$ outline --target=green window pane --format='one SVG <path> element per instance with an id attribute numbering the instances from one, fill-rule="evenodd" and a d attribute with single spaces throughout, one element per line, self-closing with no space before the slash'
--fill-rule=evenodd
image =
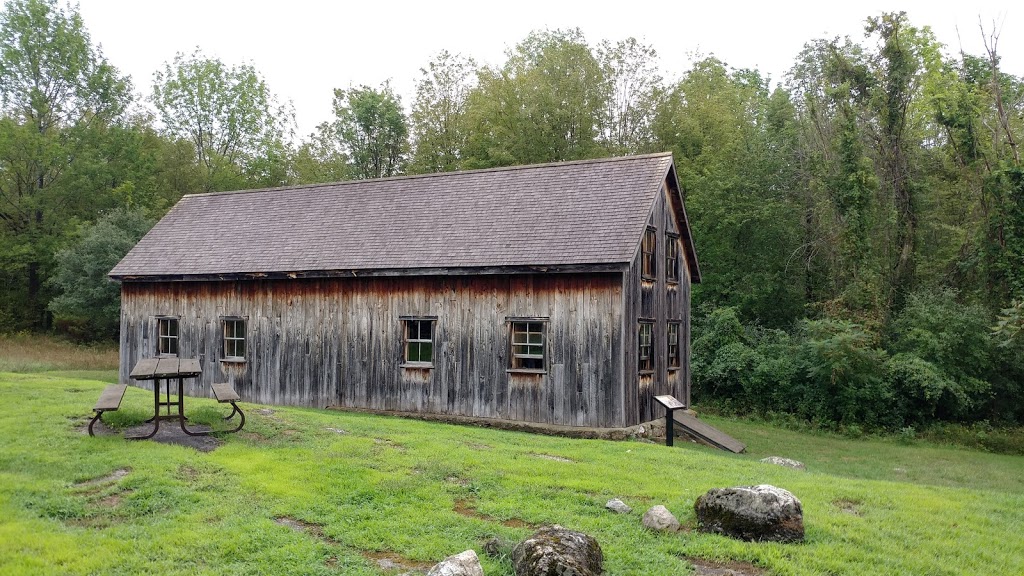
<path id="1" fill-rule="evenodd" d="M 420 361 L 425 362 L 432 362 L 432 344 L 428 342 L 420 343 Z"/>

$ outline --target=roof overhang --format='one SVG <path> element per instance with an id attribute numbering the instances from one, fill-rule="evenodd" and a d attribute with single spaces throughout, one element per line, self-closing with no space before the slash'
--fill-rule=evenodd
<path id="1" fill-rule="evenodd" d="M 669 196 L 672 201 L 672 208 L 676 218 L 680 236 L 683 241 L 686 260 L 692 283 L 701 283 L 701 277 L 699 265 L 691 230 L 682 195 L 682 191 L 677 178 L 674 161 L 670 164 L 664 179 L 669 187 Z"/>
<path id="2" fill-rule="evenodd" d="M 570 264 L 484 267 L 422 268 L 285 271 L 234 272 L 229 273 L 184 275 L 109 275 L 112 280 L 120 282 L 186 282 L 279 280 L 300 279 L 422 276 L 450 276 L 548 274 L 620 273 L 628 269 L 629 263 L 601 263 L 599 264 Z"/>

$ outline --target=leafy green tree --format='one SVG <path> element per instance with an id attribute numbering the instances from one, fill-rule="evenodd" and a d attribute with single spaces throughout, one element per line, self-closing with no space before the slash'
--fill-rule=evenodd
<path id="1" fill-rule="evenodd" d="M 632 154 L 654 152 L 652 126 L 658 103 L 663 94 L 662 77 L 658 69 L 657 53 L 652 46 L 642 44 L 632 37 L 614 44 L 606 40 L 597 47 L 597 57 L 603 66 L 611 88 L 611 96 L 607 102 L 606 117 L 603 126 L 602 139 L 610 152 L 616 154 Z"/>
<path id="2" fill-rule="evenodd" d="M 331 125 L 325 123 L 318 126 L 316 131 L 309 136 L 298 148 L 292 159 L 292 168 L 294 176 L 298 183 L 303 184 L 334 182 L 350 179 L 351 172 L 347 155 L 342 149 L 334 129 Z"/>
<path id="3" fill-rule="evenodd" d="M 166 133 L 172 137 L 184 139 L 192 143 L 197 163 L 204 175 L 201 189 L 208 191 L 286 184 L 288 153 L 284 142 L 293 135 L 294 115 L 290 104 L 280 104 L 270 91 L 264 79 L 251 64 L 227 66 L 220 59 L 207 57 L 198 50 L 189 55 L 178 53 L 172 62 L 165 63 L 163 71 L 155 72 L 152 99 Z"/>
<path id="4" fill-rule="evenodd" d="M 12 0 L 0 14 L 0 105 L 4 117 L 0 118 L 0 262 L 0 284 L 6 286 L 2 304 L 14 328 L 37 328 L 46 326 L 44 283 L 56 248 L 61 244 L 67 222 L 76 217 L 89 217 L 111 188 L 107 184 L 91 177 L 84 165 L 96 160 L 96 136 L 121 115 L 130 99 L 130 84 L 106 60 L 99 48 L 95 47 L 76 8 L 61 8 L 55 0 Z"/>
<path id="5" fill-rule="evenodd" d="M 794 131 L 795 113 L 785 94 L 770 95 L 766 81 L 753 71 L 729 71 L 723 62 L 712 57 L 699 61 L 679 82 L 672 86 L 659 105 L 651 127 L 659 147 L 674 152 L 701 261 L 704 282 L 694 288 L 694 300 L 737 307 L 744 320 L 756 319 L 770 327 L 789 327 L 803 313 L 801 279 L 792 260 L 800 248 L 801 210 L 796 202 L 797 174 L 790 168 L 797 163 Z"/>
<path id="6" fill-rule="evenodd" d="M 413 105 L 410 123 L 414 150 L 409 170 L 413 173 L 432 173 L 461 169 L 467 140 L 466 119 L 467 102 L 476 70 L 476 63 L 472 59 L 442 51 L 421 72 L 421 76 L 416 85 L 416 97 Z"/>
<path id="7" fill-rule="evenodd" d="M 107 274 L 148 231 L 155 223 L 140 209 L 119 209 L 102 216 L 93 224 L 83 227 L 76 242 L 57 253 L 54 273 L 50 281 L 60 292 L 49 304 L 49 308 L 54 314 L 58 324 L 73 335 L 86 340 L 116 339 L 120 321 L 120 300 L 119 285 L 109 280 Z"/>
<path id="8" fill-rule="evenodd" d="M 537 163 L 587 158 L 603 155 L 600 138 L 611 96 L 611 87 L 605 70 L 588 45 L 580 29 L 533 32 L 510 52 L 507 62 L 500 68 L 485 67 L 479 71 L 477 87 L 470 95 L 467 116 L 470 134 L 467 145 L 467 166 L 476 167 Z"/>
<path id="9" fill-rule="evenodd" d="M 398 175 L 404 171 L 408 148 L 408 123 L 399 96 L 395 94 L 389 83 L 385 82 L 378 90 L 365 85 L 347 90 L 335 89 L 333 108 L 336 118 L 332 123 L 321 125 L 318 130 L 323 134 L 332 134 L 340 145 L 339 150 L 350 162 L 349 174 L 356 179 L 378 178 Z"/>

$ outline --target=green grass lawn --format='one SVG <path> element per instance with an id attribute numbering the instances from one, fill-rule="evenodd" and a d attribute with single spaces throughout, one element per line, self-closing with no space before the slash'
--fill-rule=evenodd
<path id="1" fill-rule="evenodd" d="M 383 574 L 375 559 L 387 557 L 410 566 L 426 566 L 470 547 L 479 553 L 487 575 L 513 574 L 509 560 L 484 557 L 481 544 L 495 535 L 512 542 L 528 536 L 533 525 L 556 523 L 594 535 L 604 550 L 607 575 L 687 574 L 687 557 L 751 563 L 775 575 L 864 574 L 1024 574 L 1024 458 L 932 446 L 804 434 L 736 421 L 712 419 L 713 423 L 749 444 L 749 454 L 731 455 L 682 442 L 671 448 L 647 443 L 567 439 L 334 411 L 276 407 L 268 415 L 245 403 L 248 419 L 244 432 L 223 437 L 224 445 L 212 452 L 110 436 L 91 438 L 80 431 L 110 372 L 82 373 L 0 374 L 0 574 Z M 803 501 L 807 541 L 801 544 L 746 543 L 694 532 L 693 500 L 712 487 L 768 483 L 790 490 Z M 654 534 L 641 528 L 642 513 L 653 504 L 665 504 L 685 525 L 679 534 Z M 108 416 L 123 426 L 145 419 L 152 393 L 130 387 L 120 412 Z M 756 462 L 768 454 L 802 459 L 811 470 L 804 473 Z M 209 400 L 188 400 L 188 409 L 202 422 L 227 411 Z M 605 501 L 618 496 L 635 509 L 629 516 L 605 511 Z"/>

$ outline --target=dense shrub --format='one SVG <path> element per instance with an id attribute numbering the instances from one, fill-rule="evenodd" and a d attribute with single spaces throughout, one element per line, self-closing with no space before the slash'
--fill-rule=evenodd
<path id="1" fill-rule="evenodd" d="M 799 387 L 802 397 L 797 405 L 797 413 L 813 420 L 820 420 L 842 425 L 853 424 L 866 424 L 872 426 L 891 426 L 898 423 L 898 417 L 892 410 L 894 396 L 885 379 L 884 367 L 887 357 L 886 352 L 875 345 L 876 336 L 862 329 L 859 325 L 847 321 L 825 320 L 803 320 L 801 327 L 802 342 L 797 349 L 799 364 L 803 373 L 803 383 Z"/>
<path id="2" fill-rule="evenodd" d="M 980 306 L 960 302 L 955 291 L 922 291 L 909 296 L 904 311 L 890 323 L 885 338 L 857 323 L 829 318 L 802 321 L 792 333 L 743 325 L 735 308 L 716 308 L 695 321 L 692 361 L 693 393 L 697 404 L 735 413 L 789 414 L 821 427 L 854 430 L 918 428 L 937 422 L 970 422 L 986 420 L 1002 425 L 1024 422 L 1024 357 L 1015 346 L 1001 346 L 991 335 L 991 316 Z"/>
<path id="3" fill-rule="evenodd" d="M 912 354 L 906 353 L 898 353 L 889 359 L 885 367 L 886 379 L 897 400 L 895 410 L 906 424 L 920 424 L 934 421 L 941 414 L 955 413 L 960 408 L 968 405 L 970 400 L 965 397 L 963 389 L 950 379 L 935 365 Z"/>

